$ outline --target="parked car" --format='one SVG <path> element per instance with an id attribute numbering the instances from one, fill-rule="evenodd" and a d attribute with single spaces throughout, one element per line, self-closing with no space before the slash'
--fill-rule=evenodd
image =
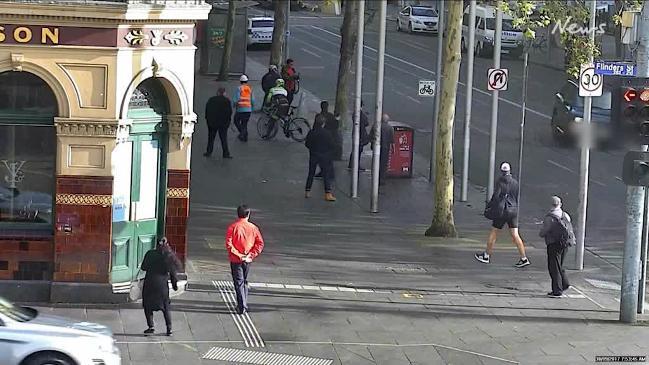
<path id="1" fill-rule="evenodd" d="M 98 324 L 42 314 L 36 309 L 14 305 L 0 297 L 0 364 L 7 365 L 121 365 L 120 352 L 113 339 L 111 331 L 105 326 Z"/>
<path id="2" fill-rule="evenodd" d="M 272 40 L 274 27 L 274 19 L 271 17 L 253 17 L 248 19 L 247 36 L 247 46 L 258 44 L 272 44 Z"/>
<path id="3" fill-rule="evenodd" d="M 399 14 L 397 18 L 397 31 L 401 31 L 406 28 L 410 33 L 415 32 L 427 32 L 438 33 L 438 27 L 439 17 L 437 11 L 431 7 L 423 6 L 406 6 Z"/>
<path id="4" fill-rule="evenodd" d="M 475 52 L 478 57 L 489 57 L 493 55 L 494 48 L 496 23 L 495 18 L 495 8 L 490 6 L 476 6 Z M 501 38 L 501 53 L 507 54 L 515 58 L 519 58 L 522 55 L 524 47 L 524 35 L 522 31 L 514 27 L 512 22 L 513 18 L 507 14 L 503 14 Z M 467 7 L 464 12 L 462 30 L 461 47 L 464 52 L 468 46 L 469 30 L 469 8 Z"/>
<path id="5" fill-rule="evenodd" d="M 568 80 L 566 84 L 555 94 L 555 101 L 551 121 L 551 127 L 553 139 L 558 142 L 565 142 L 572 143 L 576 142 L 583 128 L 582 127 L 584 112 L 584 98 L 579 96 L 579 88 L 577 82 L 573 80 Z M 592 98 L 591 128 L 591 135 L 594 143 L 601 143 L 610 144 L 615 139 L 613 124 L 611 121 L 611 105 L 612 99 L 611 88 L 605 84 L 603 90 L 602 96 Z"/>

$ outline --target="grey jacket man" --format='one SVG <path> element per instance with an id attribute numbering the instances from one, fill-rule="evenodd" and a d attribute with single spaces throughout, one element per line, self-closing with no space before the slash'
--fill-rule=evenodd
<path id="1" fill-rule="evenodd" d="M 553 229 L 555 222 L 552 217 L 559 219 L 565 214 L 567 220 L 571 223 L 571 218 L 568 213 L 564 212 L 561 208 L 561 204 L 559 202 L 559 206 L 553 206 L 553 207 L 544 218 L 543 225 L 539 233 L 539 235 L 545 239 L 546 245 L 549 245 L 554 243 L 555 238 L 552 234 Z"/>

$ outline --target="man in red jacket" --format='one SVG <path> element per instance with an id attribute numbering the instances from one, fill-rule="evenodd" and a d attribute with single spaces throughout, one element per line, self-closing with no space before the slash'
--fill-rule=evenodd
<path id="1" fill-rule="evenodd" d="M 250 263 L 261 253 L 264 247 L 264 242 L 258 227 L 249 221 L 251 211 L 246 205 L 242 205 L 237 208 L 238 219 L 227 228 L 225 246 L 228 252 L 231 267 L 231 271 L 237 300 L 237 314 L 243 314 L 248 311 L 247 301 L 248 289 L 246 286 Z"/>

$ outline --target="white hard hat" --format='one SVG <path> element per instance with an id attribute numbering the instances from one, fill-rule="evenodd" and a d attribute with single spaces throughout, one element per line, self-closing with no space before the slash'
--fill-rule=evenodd
<path id="1" fill-rule="evenodd" d="M 248 77 L 244 74 L 242 76 L 241 74 L 240 81 L 241 82 L 246 82 L 248 81 Z"/>
<path id="2" fill-rule="evenodd" d="M 501 165 L 501 168 L 500 168 L 502 172 L 509 172 L 511 171 L 511 167 L 509 163 L 505 162 L 504 161 Z"/>

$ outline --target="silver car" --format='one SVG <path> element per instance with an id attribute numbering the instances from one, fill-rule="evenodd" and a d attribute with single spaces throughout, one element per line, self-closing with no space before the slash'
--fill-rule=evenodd
<path id="1" fill-rule="evenodd" d="M 99 324 L 78 321 L 60 317 L 42 314 L 35 309 L 27 307 L 16 306 L 0 297 L 0 364 L 5 365 L 121 365 L 120 352 L 116 345 L 111 332 L 107 327 Z"/>

